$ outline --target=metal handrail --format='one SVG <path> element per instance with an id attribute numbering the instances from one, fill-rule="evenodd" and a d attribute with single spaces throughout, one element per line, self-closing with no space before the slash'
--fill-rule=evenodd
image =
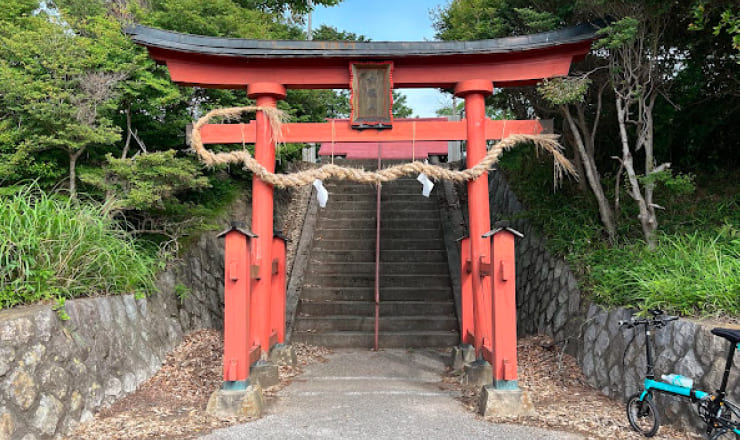
<path id="1" fill-rule="evenodd" d="M 377 189 L 376 222 L 376 244 L 375 267 L 375 287 L 374 291 L 375 295 L 375 312 L 374 335 L 374 350 L 378 352 L 379 326 L 380 294 L 380 237 L 381 215 L 381 196 L 382 184 L 378 182 Z M 378 143 L 378 169 L 381 169 L 381 154 L 382 144 Z"/>

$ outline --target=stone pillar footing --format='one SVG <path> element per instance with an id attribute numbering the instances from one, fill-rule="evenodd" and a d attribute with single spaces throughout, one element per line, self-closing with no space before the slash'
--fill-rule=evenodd
<path id="1" fill-rule="evenodd" d="M 297 364 L 297 357 L 294 349 L 292 345 L 280 344 L 276 344 L 270 351 L 268 358 L 268 360 L 276 365 L 281 366 L 286 366 L 295 367 Z"/>
<path id="2" fill-rule="evenodd" d="M 487 417 L 491 416 L 496 417 L 504 417 L 531 416 L 535 415 L 535 409 L 528 394 L 520 389 L 512 390 L 503 390 L 494 388 L 492 385 L 482 386 L 479 398 L 479 411 L 482 416 Z"/>
<path id="3" fill-rule="evenodd" d="M 207 405 L 206 412 L 212 416 L 225 418 L 240 417 L 246 417 L 257 418 L 261 417 L 264 405 L 262 389 L 258 384 L 253 384 L 242 390 L 225 390 L 219 389 L 212 394 Z"/>
<path id="4" fill-rule="evenodd" d="M 258 383 L 262 388 L 266 388 L 277 385 L 280 381 L 279 374 L 279 370 L 277 365 L 268 361 L 258 361 L 250 367 L 250 376 L 249 378 L 252 383 Z"/>
<path id="5" fill-rule="evenodd" d="M 492 367 L 490 363 L 484 360 L 478 360 L 464 367 L 464 372 L 463 383 L 476 386 L 482 386 L 491 384 L 493 375 Z"/>
<path id="6" fill-rule="evenodd" d="M 452 347 L 452 349 L 448 363 L 453 371 L 460 371 L 472 363 L 476 361 L 475 351 L 474 346 L 467 344 Z"/>

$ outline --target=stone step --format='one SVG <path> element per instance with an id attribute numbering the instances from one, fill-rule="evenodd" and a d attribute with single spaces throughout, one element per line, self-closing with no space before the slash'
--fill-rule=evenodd
<path id="1" fill-rule="evenodd" d="M 339 287 L 335 288 L 321 287 L 303 287 L 301 293 L 301 298 L 311 301 L 360 301 L 373 302 L 375 296 L 374 287 Z M 451 297 L 450 287 L 438 287 L 419 288 L 409 287 L 385 287 L 380 290 L 381 302 L 390 301 L 449 301 Z"/>
<path id="2" fill-rule="evenodd" d="M 340 202 L 345 203 L 350 202 L 354 204 L 370 204 L 374 206 L 377 204 L 377 195 L 375 191 L 366 193 L 356 193 L 334 192 L 328 189 L 329 193 L 329 200 L 336 203 Z"/>
<path id="3" fill-rule="evenodd" d="M 342 315 L 374 316 L 375 310 L 375 302 L 347 301 L 309 301 L 301 299 L 298 306 L 297 320 L 307 315 L 316 317 Z M 444 315 L 455 316 L 455 309 L 454 304 L 451 299 L 447 301 L 388 301 L 380 303 L 380 313 L 384 316 L 427 315 Z"/>
<path id="4" fill-rule="evenodd" d="M 435 275 L 446 273 L 448 267 L 446 262 L 434 262 L 430 263 L 426 262 L 380 262 L 380 273 L 381 279 L 389 275 L 406 275 L 410 274 L 419 275 Z M 376 270 L 376 266 L 375 262 L 346 262 L 322 263 L 312 261 L 311 272 L 318 274 L 366 275 L 370 275 L 374 276 Z"/>
<path id="5" fill-rule="evenodd" d="M 421 204 L 438 206 L 439 200 L 434 196 L 427 198 L 422 195 L 420 186 L 419 191 L 409 191 L 405 189 L 398 191 L 390 191 L 383 190 L 381 194 L 381 208 L 392 202 L 398 202 L 421 203 Z M 371 193 L 354 193 L 334 192 L 329 190 L 329 197 L 327 207 L 329 207 L 329 203 L 333 204 L 340 203 L 346 203 L 350 202 L 354 204 L 360 204 L 364 206 L 370 205 L 377 206 L 377 195 L 375 192 Z"/>
<path id="6" fill-rule="evenodd" d="M 375 249 L 359 250 L 322 250 L 315 246 L 311 254 L 311 258 L 312 264 L 328 264 L 334 262 L 362 262 L 375 263 Z M 408 261 L 425 262 L 446 262 L 447 259 L 445 250 L 427 251 L 391 250 L 381 249 L 380 262 L 404 262 Z"/>
<path id="7" fill-rule="evenodd" d="M 413 202 L 420 201 L 427 203 L 439 204 L 438 198 L 433 194 L 428 198 L 423 196 L 422 193 L 421 185 L 419 185 L 418 191 L 408 191 L 404 188 L 402 191 L 396 190 L 388 190 L 384 189 L 381 193 L 381 205 L 388 202 L 395 201 L 409 201 Z"/>
<path id="8" fill-rule="evenodd" d="M 406 229 L 381 228 L 380 233 L 382 240 L 408 239 L 423 240 L 435 240 L 439 239 L 440 229 L 422 229 L 418 228 Z M 320 229 L 315 232 L 314 240 L 333 239 L 346 239 L 372 237 L 376 237 L 376 228 L 356 228 L 332 229 Z"/>
<path id="9" fill-rule="evenodd" d="M 314 241 L 314 250 L 334 251 L 357 250 L 374 251 L 376 247 L 376 241 L 374 237 L 371 238 L 323 239 Z M 385 241 L 381 236 L 381 250 L 398 250 L 421 251 L 445 251 L 444 243 L 440 239 L 432 240 L 389 239 Z"/>
<path id="10" fill-rule="evenodd" d="M 404 331 L 400 332 L 383 332 L 379 334 L 379 348 L 410 348 L 433 347 L 450 347 L 460 343 L 459 332 L 433 331 L 423 331 L 419 332 Z M 310 344 L 334 348 L 374 347 L 374 332 L 336 332 L 326 333 L 304 332 L 293 332 L 292 337 L 293 342 L 302 342 Z"/>
<path id="11" fill-rule="evenodd" d="M 375 195 L 377 190 L 376 185 L 362 184 L 342 184 L 330 183 L 324 182 L 324 186 L 330 193 L 359 194 L 371 194 Z"/>
<path id="12" fill-rule="evenodd" d="M 374 316 L 341 316 L 311 317 L 297 319 L 294 331 L 303 332 L 326 332 L 347 331 L 374 332 L 375 322 Z M 400 316 L 388 317 L 380 315 L 379 320 L 379 332 L 407 331 L 453 331 L 457 329 L 458 321 L 452 316 Z"/>
<path id="13" fill-rule="evenodd" d="M 439 209 L 436 200 L 432 201 L 420 196 L 420 200 L 390 200 L 381 202 L 381 215 L 387 211 L 399 211 L 403 212 L 408 211 L 422 211 L 430 213 L 429 215 L 439 216 Z"/>
<path id="14" fill-rule="evenodd" d="M 422 218 L 389 219 L 381 218 L 381 230 L 392 229 L 430 229 L 441 230 L 441 223 L 438 217 L 433 216 Z M 327 217 L 318 222 L 317 228 L 317 232 L 330 229 L 347 229 L 351 228 L 366 229 L 372 229 L 374 232 L 376 225 L 376 220 L 374 216 L 371 218 L 333 218 Z"/>
<path id="15" fill-rule="evenodd" d="M 418 182 L 414 181 L 413 183 L 395 186 L 383 186 L 381 189 L 381 200 L 387 195 L 394 197 L 418 198 L 426 200 L 438 200 L 437 195 L 437 190 L 436 185 L 432 190 L 429 197 L 423 197 L 422 192 L 423 186 Z"/>
<path id="16" fill-rule="evenodd" d="M 376 218 L 376 209 L 355 209 L 345 206 L 344 209 L 320 209 L 318 214 L 319 222 L 328 219 L 337 219 Z M 426 218 L 438 217 L 438 209 L 436 207 L 427 209 L 385 210 L 381 211 L 381 217 L 382 221 L 389 219 L 393 219 Z"/>
<path id="17" fill-rule="evenodd" d="M 364 286 L 374 286 L 375 282 L 375 273 L 357 274 L 335 273 L 320 273 L 312 272 L 306 275 L 304 285 L 312 287 L 341 287 Z M 419 274 L 415 273 L 411 274 L 381 274 L 380 281 L 380 287 L 416 287 L 420 288 L 435 287 L 449 287 L 451 283 L 449 275 L 445 272 L 440 274 Z"/>

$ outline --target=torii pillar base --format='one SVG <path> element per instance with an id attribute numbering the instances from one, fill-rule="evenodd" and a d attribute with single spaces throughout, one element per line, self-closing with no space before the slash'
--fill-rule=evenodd
<path id="1" fill-rule="evenodd" d="M 258 361 L 250 367 L 250 381 L 257 383 L 263 388 L 268 388 L 280 384 L 279 370 L 278 366 L 272 362 L 268 361 Z"/>
<path id="2" fill-rule="evenodd" d="M 275 344 L 270 351 L 268 358 L 268 360 L 276 365 L 281 366 L 288 366 L 293 367 L 297 366 L 297 356 L 294 348 L 292 345 L 284 344 Z"/>
<path id="3" fill-rule="evenodd" d="M 264 407 L 264 403 L 262 389 L 257 383 L 246 387 L 246 389 L 236 390 L 227 390 L 219 389 L 212 394 L 207 405 L 206 412 L 212 416 L 222 418 L 257 418 L 261 417 Z"/>
<path id="4" fill-rule="evenodd" d="M 536 412 L 528 393 L 520 389 L 516 389 L 506 390 L 497 388 L 492 385 L 487 385 L 482 387 L 479 396 L 479 414 L 485 417 L 505 417 L 534 416 Z"/>
<path id="5" fill-rule="evenodd" d="M 481 359 L 475 361 L 464 367 L 463 383 L 476 386 L 483 386 L 491 383 L 492 371 L 492 367 L 490 363 Z"/>

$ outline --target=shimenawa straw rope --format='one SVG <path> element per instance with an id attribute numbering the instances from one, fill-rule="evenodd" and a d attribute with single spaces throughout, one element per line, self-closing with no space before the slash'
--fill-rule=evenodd
<path id="1" fill-rule="evenodd" d="M 424 173 L 430 178 L 438 180 L 445 179 L 460 182 L 475 179 L 488 171 L 498 160 L 502 153 L 521 143 L 533 143 L 536 147 L 552 154 L 555 160 L 555 167 L 559 176 L 565 172 L 578 178 L 572 163 L 562 154 L 562 148 L 558 141 L 558 136 L 550 134 L 540 135 L 519 134 L 510 136 L 495 144 L 481 161 L 472 167 L 461 171 L 456 171 L 418 161 L 396 165 L 376 171 L 371 171 L 328 164 L 316 169 L 311 169 L 289 174 L 276 174 L 268 171 L 245 150 L 215 153 L 205 148 L 202 142 L 201 128 L 212 119 L 217 117 L 234 118 L 244 113 L 261 111 L 269 121 L 274 142 L 279 143 L 282 125 L 287 118 L 284 112 L 272 107 L 248 106 L 213 110 L 209 112 L 194 124 L 192 134 L 192 147 L 204 163 L 210 167 L 223 164 L 236 163 L 243 163 L 245 167 L 261 180 L 278 187 L 292 187 L 310 184 L 316 179 L 325 180 L 332 178 L 374 184 L 392 181 L 404 176 Z"/>

